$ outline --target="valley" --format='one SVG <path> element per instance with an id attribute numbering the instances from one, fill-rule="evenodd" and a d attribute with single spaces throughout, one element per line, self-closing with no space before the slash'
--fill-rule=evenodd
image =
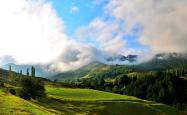
<path id="1" fill-rule="evenodd" d="M 148 114 L 155 115 L 159 114 L 168 115 L 184 115 L 185 113 L 177 110 L 173 108 L 166 105 L 153 102 L 139 99 L 134 97 L 116 94 L 99 91 L 94 90 L 90 89 L 83 89 L 61 88 L 47 85 L 46 90 L 48 97 L 39 101 L 31 100 L 30 101 L 24 100 L 20 98 L 10 94 L 3 91 L 3 89 L 0 89 L 0 114 L 21 114 L 28 115 L 32 114 L 39 115 L 53 115 L 58 114 L 71 115 L 85 114 L 92 115 L 106 113 L 109 115 L 118 114 L 129 114 L 135 115 L 138 113 L 141 115 L 150 115 Z"/>

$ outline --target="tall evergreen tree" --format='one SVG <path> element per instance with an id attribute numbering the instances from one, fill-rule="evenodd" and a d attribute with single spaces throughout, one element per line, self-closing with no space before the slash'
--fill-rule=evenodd
<path id="1" fill-rule="evenodd" d="M 35 77 L 35 67 L 32 66 L 31 69 L 31 76 L 34 77 Z"/>
<path id="2" fill-rule="evenodd" d="M 11 66 L 10 64 L 9 67 L 9 71 L 12 71 Z"/>
<path id="3" fill-rule="evenodd" d="M 9 70 L 8 75 L 8 79 L 9 81 L 12 77 L 12 72 L 11 65 L 9 65 Z"/>
<path id="4" fill-rule="evenodd" d="M 22 70 L 20 70 L 20 75 L 22 75 Z"/>
<path id="5" fill-rule="evenodd" d="M 27 70 L 26 75 L 29 76 L 29 68 L 27 68 Z"/>

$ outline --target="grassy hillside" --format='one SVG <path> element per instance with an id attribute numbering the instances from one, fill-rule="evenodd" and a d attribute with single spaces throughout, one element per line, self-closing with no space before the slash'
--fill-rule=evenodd
<path id="1" fill-rule="evenodd" d="M 94 62 L 79 69 L 74 71 L 72 71 L 61 73 L 57 75 L 53 76 L 52 75 L 49 79 L 53 80 L 57 79 L 58 81 L 73 80 L 80 78 L 84 78 L 97 77 L 101 77 L 101 76 L 105 78 L 115 78 L 117 74 L 118 75 L 124 73 L 128 73 L 132 71 L 132 67 L 131 66 L 123 65 L 106 65 L 98 62 Z"/>
<path id="2" fill-rule="evenodd" d="M 78 89 L 64 88 L 46 87 L 47 91 L 47 93 L 51 98 L 55 99 L 59 102 L 64 103 L 64 108 L 63 109 L 58 108 L 60 110 L 64 110 L 65 107 L 66 109 L 67 107 L 66 113 L 67 111 L 73 114 L 75 113 L 84 114 L 99 114 L 99 115 L 104 113 L 108 115 L 112 115 L 116 114 L 120 115 L 125 114 L 137 115 L 137 113 L 140 115 L 156 115 L 161 114 L 170 115 L 174 115 L 181 114 L 177 110 L 173 108 L 163 104 L 160 104 L 143 100 L 133 97 L 124 95 L 120 95 L 106 92 L 99 91 L 88 89 Z M 49 108 L 54 108 L 54 107 L 53 103 L 51 106 L 48 105 Z"/>
<path id="3" fill-rule="evenodd" d="M 48 95 L 48 98 L 42 99 L 39 101 L 34 100 L 28 101 L 24 100 L 20 98 L 7 93 L 3 92 L 1 88 L 0 93 L 0 114 L 6 114 L 4 115 L 12 114 L 16 114 L 31 115 L 29 114 L 38 115 L 51 115 L 55 114 L 74 115 L 84 114 L 89 115 L 101 115 L 104 113 L 108 115 L 113 115 L 115 114 L 120 115 L 129 114 L 133 115 L 137 115 L 137 113 L 140 115 L 185 115 L 185 113 L 180 112 L 177 110 L 173 108 L 166 105 L 153 102 L 151 102 L 143 100 L 133 97 L 129 96 L 121 95 L 105 92 L 95 90 L 87 89 L 79 89 L 63 88 L 59 88 L 51 86 L 46 86 L 46 90 Z"/>
<path id="4" fill-rule="evenodd" d="M 29 115 L 33 114 L 42 115 L 51 115 L 54 113 L 49 112 L 44 108 L 36 105 L 28 101 L 22 99 L 13 95 L 3 92 L 1 88 L 0 91 L 0 114 L 3 115 L 10 115 L 14 114 L 19 115 Z"/>
<path id="5" fill-rule="evenodd" d="M 77 79 L 85 76 L 89 73 L 96 70 L 101 67 L 106 66 L 103 64 L 98 62 L 94 62 L 92 63 L 91 63 L 77 70 L 71 71 L 66 72 L 62 73 L 49 77 L 49 79 L 54 80 L 56 79 L 61 81 L 66 80 L 68 80 Z"/>
<path id="6" fill-rule="evenodd" d="M 100 91 L 89 89 L 80 89 L 76 88 L 78 89 L 66 88 L 57 88 L 47 87 L 47 93 L 49 96 L 65 100 L 78 101 L 91 101 L 108 100 L 141 100 L 139 99 L 134 97 L 122 95 Z"/>
<path id="7" fill-rule="evenodd" d="M 15 96 L 8 93 L 6 89 L 11 86 L 11 88 L 19 88 L 19 86 L 15 87 L 14 84 L 10 86 L 9 82 L 5 83 L 5 87 L 0 89 L 0 114 L 7 115 L 12 114 L 16 114 L 31 115 L 29 114 L 38 115 L 57 115 L 55 114 L 74 115 L 82 114 L 91 115 L 102 115 L 103 113 L 109 115 L 122 115 L 126 114 L 137 115 L 137 113 L 140 115 L 183 115 L 187 114 L 187 113 L 181 112 L 174 108 L 166 105 L 139 99 L 131 96 L 121 95 L 89 89 L 81 89 L 75 88 L 77 89 L 57 87 L 58 86 L 56 82 L 51 83 L 50 81 L 46 81 L 47 85 L 46 86 L 47 98 L 39 98 L 39 100 L 31 100 L 27 101 Z M 99 65 L 93 65 L 95 66 L 90 65 L 82 70 L 91 70 L 91 68 L 95 68 L 88 74 L 94 76 L 96 71 L 100 74 L 104 73 L 110 73 L 109 76 L 118 74 L 130 71 L 124 66 L 115 65 L 111 66 L 102 65 L 98 66 Z M 91 77 L 90 75 L 86 77 Z"/>

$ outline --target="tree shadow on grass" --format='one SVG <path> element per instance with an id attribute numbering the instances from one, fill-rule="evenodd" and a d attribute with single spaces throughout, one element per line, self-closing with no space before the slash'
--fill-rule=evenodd
<path id="1" fill-rule="evenodd" d="M 129 100 L 116 100 L 92 101 L 77 101 L 65 100 L 48 97 L 49 98 L 42 99 L 38 101 L 33 101 L 33 103 L 37 104 L 37 105 L 45 107 L 47 110 L 53 113 L 58 114 L 66 114 L 71 115 L 78 114 L 95 115 L 99 115 L 104 113 L 108 115 L 113 115 L 115 114 L 122 115 L 131 113 L 131 115 L 137 115 L 138 112 L 139 114 L 140 115 L 150 114 L 153 115 L 183 115 L 182 112 L 177 111 L 175 108 L 162 104 L 157 103 L 149 101 L 139 100 L 133 100 L 135 101 Z"/>

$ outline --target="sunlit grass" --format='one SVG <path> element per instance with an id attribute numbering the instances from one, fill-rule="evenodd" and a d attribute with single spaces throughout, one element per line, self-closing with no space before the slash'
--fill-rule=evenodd
<path id="1" fill-rule="evenodd" d="M 64 100 L 70 100 L 87 101 L 91 101 L 104 100 L 102 101 L 107 100 L 141 100 L 139 99 L 134 97 L 122 95 L 100 91 L 89 89 L 80 89 L 76 88 L 78 89 L 68 88 L 58 88 L 46 87 L 47 91 L 47 94 L 54 97 L 63 99 Z"/>
<path id="2" fill-rule="evenodd" d="M 49 97 L 45 98 L 39 100 L 41 101 L 34 100 L 28 101 L 7 93 L 0 89 L 0 114 L 7 115 L 11 114 L 22 115 L 31 115 L 29 114 L 38 115 L 51 115 L 55 114 L 60 115 L 58 114 L 71 115 L 101 115 L 105 114 L 110 115 L 129 115 L 127 114 L 134 115 L 147 115 L 181 115 L 186 114 L 180 112 L 174 108 L 170 107 L 166 105 L 153 102 L 139 99 L 134 97 L 123 95 L 121 95 L 105 92 L 89 89 L 84 89 L 62 88 L 58 88 L 53 86 L 53 87 L 48 85 L 47 87 L 46 85 L 46 91 Z"/>
<path id="3" fill-rule="evenodd" d="M 82 112 L 84 113 L 86 110 L 87 114 L 90 113 L 100 114 L 104 113 L 108 115 L 112 115 L 117 114 L 121 115 L 122 114 L 126 114 L 137 115 L 138 112 L 138 115 L 172 115 L 183 114 L 179 112 L 179 111 L 172 107 L 154 102 L 143 100 L 133 97 L 124 95 L 120 95 L 111 93 L 105 92 L 89 89 L 84 89 L 62 88 L 58 88 L 46 86 L 48 87 L 46 87 L 49 97 L 56 99 L 57 102 L 61 102 L 65 108 L 68 108 L 67 111 L 71 108 L 72 111 L 81 113 Z"/>
<path id="4" fill-rule="evenodd" d="M 0 89 L 0 114 L 3 115 L 10 115 L 14 114 L 18 115 L 22 114 L 20 115 L 28 115 L 32 114 L 41 115 L 51 115 L 53 114 L 49 112 L 43 108 L 35 105 L 27 101 L 13 95 L 5 93 Z"/>

